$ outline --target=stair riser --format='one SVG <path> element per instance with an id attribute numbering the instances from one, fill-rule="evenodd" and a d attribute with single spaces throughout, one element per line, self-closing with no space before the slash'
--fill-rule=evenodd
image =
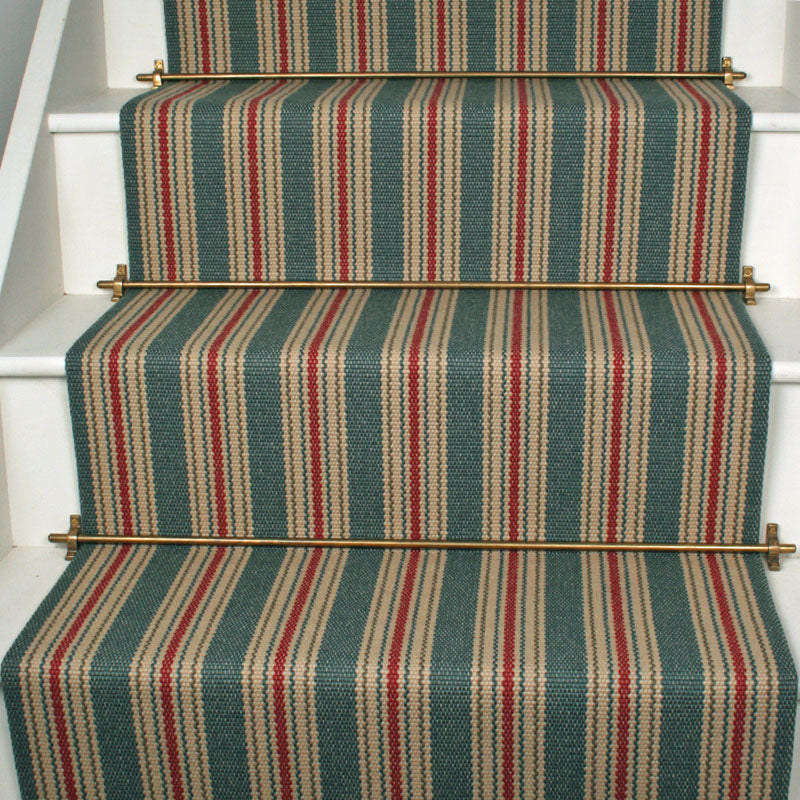
<path id="1" fill-rule="evenodd" d="M 64 285 L 65 293 L 88 293 L 97 291 L 95 282 L 112 276 L 114 264 L 127 262 L 128 254 L 119 133 L 60 133 L 54 136 L 58 182 Z M 744 224 L 742 262 L 756 265 L 758 278 L 772 283 L 771 297 L 796 297 L 800 295 L 800 230 L 795 221 L 800 217 L 800 133 L 754 133 L 752 139 Z M 776 186 L 783 187 L 781 192 L 774 191 Z"/>
<path id="2" fill-rule="evenodd" d="M 785 35 L 784 22 L 788 4 L 783 0 L 726 0 L 723 24 L 722 52 L 735 57 L 735 64 L 748 72 L 747 83 L 754 86 L 779 85 L 783 76 Z M 135 74 L 149 68 L 155 58 L 163 58 L 166 54 L 164 15 L 162 0 L 141 0 L 134 6 L 127 0 L 103 0 L 109 87 L 136 87 Z"/>

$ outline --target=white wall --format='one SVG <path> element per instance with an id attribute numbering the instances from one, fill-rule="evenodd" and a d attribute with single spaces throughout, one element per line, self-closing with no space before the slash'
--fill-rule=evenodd
<path id="1" fill-rule="evenodd" d="M 3 78 L 0 82 L 0 155 L 4 149 L 14 110 L 20 85 L 25 68 L 32 39 L 41 6 L 42 0 L 0 0 L 0 74 Z"/>

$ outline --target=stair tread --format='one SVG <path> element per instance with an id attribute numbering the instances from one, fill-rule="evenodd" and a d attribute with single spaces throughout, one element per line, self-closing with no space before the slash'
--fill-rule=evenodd
<path id="1" fill-rule="evenodd" d="M 65 360 L 67 351 L 88 326 L 110 309 L 108 295 L 72 295 L 65 296 L 39 315 L 12 338 L 0 347 L 0 377 L 66 377 Z M 800 298 L 772 298 L 760 296 L 757 305 L 746 308 L 769 352 L 772 362 L 772 382 L 778 384 L 800 383 Z"/>
<path id="2" fill-rule="evenodd" d="M 119 133 L 119 112 L 125 104 L 143 93 L 140 89 L 106 89 L 68 106 L 48 114 L 49 131 L 54 134 L 83 133 Z M 752 109 L 752 132 L 782 132 L 789 133 L 800 132 L 800 97 L 782 86 L 745 86 L 736 88 L 737 93 Z"/>
<path id="3" fill-rule="evenodd" d="M 35 785 L 33 761 L 41 780 L 61 782 L 73 763 L 103 763 L 103 769 L 75 771 L 83 795 L 91 796 L 101 771 L 109 796 L 159 796 L 165 783 L 191 785 L 199 769 L 219 796 L 278 796 L 290 780 L 298 796 L 310 796 L 315 785 L 331 796 L 381 796 L 395 780 L 407 787 L 404 796 L 427 796 L 436 785 L 459 786 L 458 796 L 491 796 L 500 763 L 520 782 L 546 776 L 564 797 L 583 796 L 582 786 L 596 786 L 590 796 L 608 796 L 607 782 L 651 786 L 648 796 L 698 797 L 683 781 L 684 774 L 730 772 L 756 796 L 769 797 L 788 783 L 791 749 L 777 745 L 795 717 L 795 672 L 758 559 L 742 557 L 464 553 L 340 552 L 85 546 L 3 662 L 4 693 L 18 742 L 17 763 L 23 786 Z"/>

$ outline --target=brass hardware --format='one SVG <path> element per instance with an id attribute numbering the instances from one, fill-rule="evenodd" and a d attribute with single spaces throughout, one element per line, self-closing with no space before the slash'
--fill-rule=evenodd
<path id="1" fill-rule="evenodd" d="M 742 281 L 744 285 L 744 300 L 747 305 L 756 305 L 756 292 L 760 290 L 754 279 L 754 268 L 750 266 L 743 266 Z"/>
<path id="2" fill-rule="evenodd" d="M 68 532 L 64 533 L 51 533 L 48 538 L 51 543 L 61 543 L 66 544 L 67 548 L 66 559 L 69 561 L 73 559 L 77 552 L 79 541 L 84 541 L 81 534 L 81 518 L 79 514 L 70 515 L 70 524 Z"/>
<path id="3" fill-rule="evenodd" d="M 667 71 L 548 71 L 544 70 L 528 71 L 389 71 L 299 72 L 227 73 L 165 73 L 163 60 L 156 60 L 153 73 L 138 73 L 136 77 L 139 82 L 150 82 L 155 89 L 168 81 L 201 80 L 273 80 L 354 79 L 482 78 L 605 78 L 722 79 L 729 88 L 733 88 L 733 81 L 746 78 L 746 72 L 734 71 L 730 57 L 722 58 L 722 69 L 718 71 L 691 71 L 687 72 Z"/>
<path id="4" fill-rule="evenodd" d="M 109 283 L 112 290 L 112 302 L 116 302 L 121 299 L 125 285 L 127 281 L 128 275 L 127 265 L 123 264 L 118 264 L 115 279 Z"/>
<path id="5" fill-rule="evenodd" d="M 744 267 L 742 283 L 679 283 L 625 282 L 558 282 L 536 281 L 528 282 L 506 281 L 384 281 L 355 280 L 351 281 L 324 280 L 294 281 L 200 281 L 196 280 L 178 281 L 127 281 L 127 269 L 120 264 L 114 281 L 104 280 L 96 282 L 99 289 L 113 289 L 112 300 L 118 300 L 124 289 L 327 289 L 416 289 L 513 290 L 517 289 L 541 290 L 688 291 L 710 291 L 714 292 L 743 291 L 747 303 L 755 303 L 756 292 L 768 292 L 771 284 L 754 282 L 753 267 Z"/>
<path id="6" fill-rule="evenodd" d="M 780 571 L 780 557 L 784 550 L 784 546 L 780 544 L 778 536 L 778 525 L 775 523 L 769 523 L 766 528 L 767 564 L 770 571 Z"/>
<path id="7" fill-rule="evenodd" d="M 446 540 L 342 539 L 288 539 L 284 538 L 214 537 L 133 536 L 93 535 L 80 533 L 80 517 L 72 517 L 71 521 L 77 520 L 77 533 L 74 540 L 76 549 L 78 544 L 172 545 L 197 546 L 241 546 L 260 547 L 346 549 L 350 548 L 392 550 L 404 549 L 415 550 L 523 551 L 612 552 L 672 553 L 714 553 L 763 554 L 767 557 L 770 570 L 779 569 L 779 556 L 796 553 L 796 544 L 780 544 L 777 537 L 777 524 L 768 526 L 766 544 L 657 543 L 580 541 L 572 542 L 485 540 L 479 541 Z M 72 525 L 68 534 L 54 533 L 49 536 L 49 542 L 71 544 Z"/>

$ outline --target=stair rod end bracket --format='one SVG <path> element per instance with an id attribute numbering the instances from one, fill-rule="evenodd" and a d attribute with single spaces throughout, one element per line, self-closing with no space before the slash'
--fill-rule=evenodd
<path id="1" fill-rule="evenodd" d="M 124 285 L 128 278 L 128 269 L 126 264 L 118 264 L 114 281 L 112 283 L 112 302 L 118 302 L 122 297 L 124 289 Z"/>
<path id="2" fill-rule="evenodd" d="M 51 533 L 48 538 L 51 543 L 66 544 L 67 548 L 66 557 L 66 561 L 71 561 L 76 555 L 78 548 L 79 537 L 81 533 L 81 517 L 77 513 L 70 516 L 70 526 L 68 532 L 64 533 Z"/>
<path id="3" fill-rule="evenodd" d="M 744 266 L 742 270 L 742 279 L 744 298 L 746 305 L 756 305 L 756 293 L 760 291 L 769 291 L 770 284 L 760 284 L 755 281 L 753 266 Z"/>
<path id="4" fill-rule="evenodd" d="M 152 80 L 153 88 L 158 88 L 162 86 L 162 77 L 165 71 L 165 63 L 163 59 L 156 59 L 154 63 L 154 70 L 152 76 Z"/>
<path id="5" fill-rule="evenodd" d="M 780 571 L 780 557 L 784 555 L 796 554 L 797 548 L 795 544 L 781 544 L 778 535 L 778 525 L 775 523 L 769 523 L 766 528 L 767 562 L 768 569 L 771 571 Z"/>

